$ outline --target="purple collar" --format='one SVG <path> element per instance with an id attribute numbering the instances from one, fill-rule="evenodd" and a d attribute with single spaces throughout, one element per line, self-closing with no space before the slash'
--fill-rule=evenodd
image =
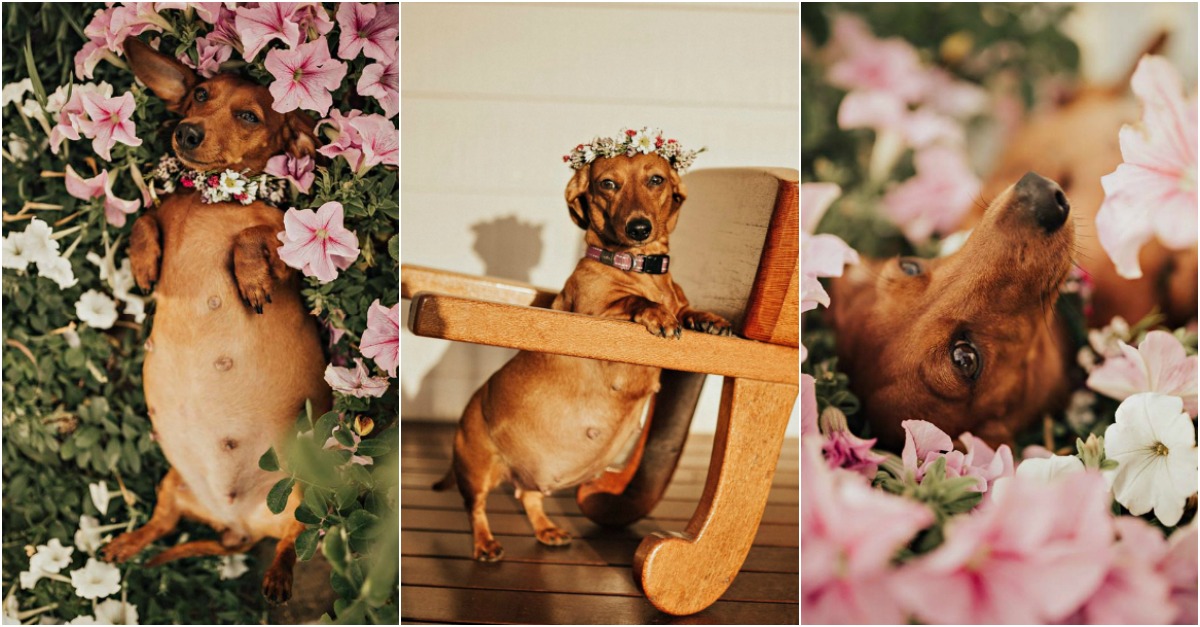
<path id="1" fill-rule="evenodd" d="M 669 255 L 632 255 L 626 252 L 616 253 L 588 245 L 586 257 L 607 265 L 615 267 L 622 270 L 650 274 L 667 274 L 669 264 Z"/>

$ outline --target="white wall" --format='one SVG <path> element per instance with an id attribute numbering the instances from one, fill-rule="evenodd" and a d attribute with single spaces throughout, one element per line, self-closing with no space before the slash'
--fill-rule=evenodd
<path id="1" fill-rule="evenodd" d="M 763 165 L 799 168 L 799 5 L 794 3 L 656 4 L 487 4 L 403 4 L 401 17 L 402 163 L 402 261 L 406 263 L 526 281 L 558 290 L 582 254 L 582 233 L 568 218 L 562 192 L 571 172 L 560 158 L 577 144 L 627 127 L 656 126 L 688 147 L 708 146 L 694 167 Z M 456 420 L 471 393 L 512 355 L 511 351 L 419 338 L 405 331 L 402 340 L 403 417 Z M 706 387 L 693 429 L 712 432 L 721 382 L 715 377 Z"/>

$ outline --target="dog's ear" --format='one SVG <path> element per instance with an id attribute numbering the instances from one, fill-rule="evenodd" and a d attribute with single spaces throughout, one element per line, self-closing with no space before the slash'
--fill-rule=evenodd
<path id="1" fill-rule="evenodd" d="M 316 153 L 317 142 L 314 130 L 315 123 L 310 116 L 298 110 L 293 110 L 285 115 L 285 122 L 283 132 L 286 143 L 286 152 L 292 156 L 297 158 L 305 156 L 315 157 Z"/>
<path id="2" fill-rule="evenodd" d="M 680 213 L 679 211 L 687 196 L 686 188 L 682 181 L 680 176 L 674 168 L 670 168 L 669 179 L 671 186 L 671 190 L 670 207 L 666 227 L 668 233 L 673 232 L 679 218 Z"/>
<path id="3" fill-rule="evenodd" d="M 590 164 L 585 167 L 577 170 L 572 178 L 568 183 L 565 192 L 565 196 L 572 220 L 582 229 L 586 230 L 590 222 L 586 194 L 589 188 L 590 174 Z"/>
<path id="4" fill-rule="evenodd" d="M 190 91 L 199 81 L 198 75 L 190 68 L 173 58 L 157 51 L 134 37 L 127 37 L 124 42 L 124 50 L 130 66 L 136 77 L 149 87 L 151 91 L 165 102 L 168 110 L 180 113 Z"/>

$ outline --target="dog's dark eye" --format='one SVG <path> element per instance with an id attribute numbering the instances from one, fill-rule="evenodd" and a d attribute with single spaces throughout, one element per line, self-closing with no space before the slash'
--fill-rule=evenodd
<path id="1" fill-rule="evenodd" d="M 208 97 L 208 93 L 206 89 L 201 87 L 194 90 L 194 98 L 196 102 L 203 102 L 207 101 Z"/>
<path id="2" fill-rule="evenodd" d="M 649 185 L 653 187 L 659 186 L 663 183 L 665 179 L 661 176 L 657 175 L 653 175 L 649 180 Z"/>
<path id="3" fill-rule="evenodd" d="M 961 339 L 954 342 L 951 348 L 950 355 L 953 364 L 963 375 L 972 380 L 977 379 L 981 369 L 981 362 L 980 357 L 976 348 L 970 341 Z"/>
<path id="4" fill-rule="evenodd" d="M 613 181 L 609 179 L 605 179 L 600 182 L 601 189 L 610 191 L 614 191 L 618 189 L 618 185 Z"/>
<path id="5" fill-rule="evenodd" d="M 923 274 L 923 269 L 920 263 L 912 259 L 904 258 L 899 258 L 898 263 L 900 268 L 903 273 L 908 276 L 917 276 Z"/>
<path id="6" fill-rule="evenodd" d="M 253 112 L 247 111 L 240 111 L 235 114 L 238 119 L 251 124 L 256 124 L 259 122 L 259 118 Z"/>

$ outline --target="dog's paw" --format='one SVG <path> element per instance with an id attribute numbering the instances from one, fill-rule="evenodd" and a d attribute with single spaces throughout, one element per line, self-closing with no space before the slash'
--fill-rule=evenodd
<path id="1" fill-rule="evenodd" d="M 556 527 L 550 527 L 536 532 L 537 540 L 542 544 L 549 546 L 562 546 L 570 544 L 572 540 L 572 536 L 568 532 Z"/>
<path id="2" fill-rule="evenodd" d="M 503 558 L 504 551 L 499 542 L 494 539 L 479 541 L 475 543 L 473 556 L 477 561 L 492 562 L 498 561 Z"/>
<path id="3" fill-rule="evenodd" d="M 271 296 L 274 286 L 274 279 L 265 260 L 235 259 L 235 277 L 240 296 L 247 307 L 253 308 L 258 314 L 262 314 L 264 305 L 272 302 Z"/>
<path id="4" fill-rule="evenodd" d="M 719 315 L 709 312 L 694 310 L 688 310 L 682 316 L 684 327 L 688 329 L 714 335 L 725 336 L 732 335 L 732 327 L 731 323 Z"/>
<path id="5" fill-rule="evenodd" d="M 653 306 L 642 310 L 634 316 L 634 321 L 643 324 L 649 332 L 660 337 L 680 339 L 682 328 L 678 319 L 663 307 Z"/>
<path id="6" fill-rule="evenodd" d="M 276 605 L 284 603 L 290 599 L 292 592 L 293 574 L 291 569 L 273 565 L 266 572 L 262 585 L 262 594 L 269 602 Z"/>
<path id="7" fill-rule="evenodd" d="M 136 532 L 126 532 L 113 540 L 100 550 L 104 560 L 108 562 L 123 563 L 138 553 L 144 548 L 146 544 Z"/>
<path id="8" fill-rule="evenodd" d="M 151 292 L 159 279 L 161 256 L 161 251 L 157 243 L 137 248 L 131 246 L 129 250 L 131 270 L 135 281 L 142 293 L 147 294 Z"/>

